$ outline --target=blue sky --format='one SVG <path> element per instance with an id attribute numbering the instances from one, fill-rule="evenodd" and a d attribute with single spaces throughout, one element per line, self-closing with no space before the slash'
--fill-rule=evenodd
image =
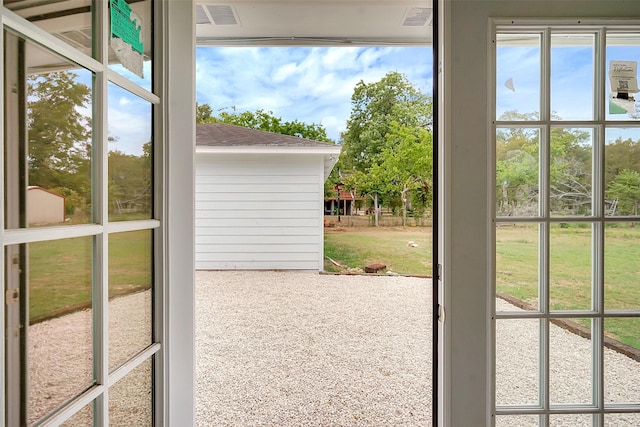
<path id="1" fill-rule="evenodd" d="M 288 48 L 230 47 L 224 48 L 198 47 L 196 51 L 196 102 L 210 104 L 215 114 L 218 110 L 235 108 L 239 112 L 263 109 L 287 120 L 296 120 L 324 125 L 331 140 L 338 141 L 351 111 L 351 97 L 355 84 L 361 80 L 367 83 L 378 81 L 389 71 L 400 71 L 418 88 L 427 94 L 431 94 L 432 82 L 431 47 L 306 47 Z M 551 101 L 553 110 L 564 120 L 589 120 L 591 116 L 593 81 L 593 48 L 574 44 L 552 48 Z M 499 48 L 496 88 L 498 118 L 504 111 L 517 110 L 522 113 L 538 111 L 540 95 L 540 48 L 530 46 Z M 133 154 L 141 154 L 142 143 L 149 140 L 150 128 L 139 124 L 149 122 L 150 105 L 123 91 L 115 91 L 109 101 L 111 116 L 116 118 L 108 131 L 118 139 L 109 146 Z M 608 46 L 605 60 L 634 60 L 640 62 L 640 42 L 638 46 Z M 639 129 L 621 128 L 607 130 L 607 141 L 620 137 L 640 138 Z M 151 79 L 126 76 L 149 88 Z M 607 115 L 612 120 L 631 120 L 629 116 Z M 512 79 L 513 89 L 504 86 L 507 79 Z"/>
<path id="2" fill-rule="evenodd" d="M 238 112 L 264 109 L 285 120 L 296 120 L 324 125 L 330 139 L 338 141 L 340 134 L 344 130 L 351 111 L 351 97 L 354 87 L 360 80 L 370 83 L 380 80 L 387 72 L 396 71 L 405 74 L 408 79 L 424 93 L 431 94 L 432 80 L 432 65 L 431 48 L 397 47 L 298 47 L 294 48 L 282 47 L 228 47 L 224 48 L 198 47 L 196 51 L 196 80 L 197 102 L 210 104 L 215 114 L 221 109 L 230 109 L 235 106 Z"/>

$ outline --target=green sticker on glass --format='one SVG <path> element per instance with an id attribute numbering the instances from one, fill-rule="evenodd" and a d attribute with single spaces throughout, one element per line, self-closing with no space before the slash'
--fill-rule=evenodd
<path id="1" fill-rule="evenodd" d="M 111 30 L 111 37 L 120 39 L 127 44 L 134 50 L 143 55 L 142 27 L 142 21 L 139 15 L 134 12 L 125 0 L 110 0 Z"/>

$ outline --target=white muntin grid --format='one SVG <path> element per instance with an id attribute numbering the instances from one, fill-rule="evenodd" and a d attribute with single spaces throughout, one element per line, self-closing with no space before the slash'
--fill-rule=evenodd
<path id="1" fill-rule="evenodd" d="M 3 254 L 9 246 L 76 237 L 93 237 L 92 253 L 93 365 L 95 385 L 77 396 L 68 396 L 69 401 L 39 421 L 39 425 L 60 425 L 88 406 L 92 409 L 94 425 L 109 425 L 109 389 L 135 369 L 150 361 L 154 364 L 152 381 L 162 385 L 162 343 L 164 315 L 163 304 L 163 274 L 164 228 L 161 220 L 164 215 L 165 203 L 162 190 L 164 181 L 162 134 L 165 128 L 162 120 L 161 85 L 152 93 L 109 68 L 108 53 L 109 2 L 92 2 L 94 57 L 88 56 L 7 9 L 0 6 L 0 20 L 3 30 L 8 29 L 25 39 L 61 56 L 69 62 L 93 73 L 92 102 L 92 202 L 91 223 L 83 225 L 18 229 L 0 229 Z M 108 222 L 108 114 L 108 87 L 111 82 L 149 103 L 153 110 L 153 186 L 153 218 L 147 220 Z M 153 324 L 148 325 L 153 331 L 152 343 L 115 370 L 110 370 L 108 358 L 109 346 L 109 303 L 108 294 L 109 236 L 113 234 L 147 229 L 152 234 L 153 280 Z M 162 423 L 164 391 L 154 390 L 155 421 Z M 0 342 L 0 385 L 6 390 L 5 340 Z M 7 202 L 5 195 L 4 174 L 0 174 L 0 190 L 3 207 L 0 211 L 0 223 L 4 224 L 4 207 Z M 160 49 L 155 49 L 154 80 L 159 82 L 162 57 Z M 8 406 L 3 398 L 0 402 L 0 424 L 5 422 L 8 413 L 17 410 Z M 163 33 L 161 25 L 157 25 L 156 31 L 152 31 L 154 40 L 147 41 L 161 48 Z M 154 0 L 155 11 L 154 20 L 159 21 L 162 16 L 163 2 Z M 4 255 L 0 259 L 0 272 L 3 278 L 7 260 Z M 0 149 L 0 165 L 6 166 Z M 4 310 L 0 318 L 4 330 Z M 13 65 L 10 61 L 0 71 Z M 8 390 L 8 394 L 17 393 L 17 390 Z M 4 92 L 4 84 L 0 89 L 0 95 Z M 0 131 L 4 122 L 0 120 Z"/>
<path id="2" fill-rule="evenodd" d="M 593 426 L 611 425 L 605 421 L 610 414 L 640 414 L 640 396 L 634 402 L 608 402 L 605 398 L 605 320 L 612 318 L 640 319 L 640 310 L 617 310 L 605 309 L 604 285 L 605 281 L 605 229 L 608 224 L 640 221 L 640 217 L 607 216 L 604 193 L 605 179 L 605 147 L 607 130 L 618 128 L 640 128 L 640 121 L 625 120 L 621 121 L 607 120 L 608 81 L 606 60 L 607 36 L 628 34 L 635 36 L 635 41 L 640 43 L 640 22 L 625 21 L 605 22 L 578 20 L 499 20 L 491 21 L 491 71 L 489 75 L 489 109 L 492 117 L 496 118 L 497 96 L 496 80 L 498 63 L 497 50 L 500 38 L 507 36 L 514 40 L 520 35 L 527 37 L 529 42 L 537 37 L 538 42 L 540 70 L 530 70 L 540 75 L 539 114 L 538 120 L 522 121 L 508 121 L 494 120 L 489 127 L 487 139 L 491 145 L 489 163 L 490 188 L 496 189 L 496 152 L 497 132 L 501 129 L 523 129 L 536 131 L 538 135 L 538 213 L 525 217 L 497 216 L 495 190 L 490 191 L 493 222 L 489 226 L 493 264 L 490 270 L 490 279 L 493 284 L 489 297 L 492 310 L 491 326 L 492 352 L 490 360 L 492 403 L 491 423 L 495 426 L 497 418 L 534 422 L 541 426 L 548 426 L 554 416 L 571 415 L 588 419 Z M 538 306 L 532 310 L 496 311 L 496 229 L 505 224 L 526 224 L 537 227 L 538 245 Z M 582 216 L 559 216 L 551 213 L 550 150 L 551 133 L 554 128 L 586 130 L 590 132 L 592 145 L 591 208 L 589 214 Z M 564 35 L 592 40 L 593 76 L 593 95 L 593 115 L 591 120 L 552 120 L 551 97 L 551 48 L 553 35 Z M 552 309 L 550 302 L 550 242 L 552 238 L 552 227 L 561 223 L 582 224 L 591 231 L 591 306 L 587 309 L 558 311 Z M 496 404 L 496 353 L 497 344 L 496 323 L 506 321 L 538 322 L 537 365 L 537 401 L 500 406 Z M 591 355 L 590 378 L 591 392 L 582 403 L 555 403 L 551 401 L 550 355 L 551 351 L 550 332 L 551 320 L 582 319 L 589 321 Z M 558 343 L 554 343 L 553 351 L 557 351 Z"/>

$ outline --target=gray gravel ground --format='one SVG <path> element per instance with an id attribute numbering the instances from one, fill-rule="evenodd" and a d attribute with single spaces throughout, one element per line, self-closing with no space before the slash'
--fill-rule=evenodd
<path id="1" fill-rule="evenodd" d="M 425 426 L 430 424 L 431 374 L 430 334 L 431 322 L 428 306 L 431 281 L 427 279 L 392 277 L 336 276 L 288 272 L 197 272 L 196 304 L 197 426 L 341 426 Z"/>
<path id="2" fill-rule="evenodd" d="M 287 272 L 196 272 L 197 426 L 430 426 L 431 392 L 431 281 L 427 279 L 377 276 L 337 276 Z M 538 321 L 504 320 L 497 324 L 498 335 L 496 393 L 497 402 L 506 405 L 538 401 Z M 590 341 L 551 324 L 550 397 L 553 403 L 585 403 L 592 390 Z M 606 402 L 640 402 L 640 363 L 606 348 L 604 378 Z M 640 427 L 640 414 L 612 414 L 605 417 L 605 427 Z M 504 427 L 538 426 L 537 416 L 504 416 L 497 419 L 497 426 Z M 590 417 L 582 415 L 555 415 L 550 420 L 550 425 L 580 427 L 590 424 Z M 512 311 L 518 309 L 498 299 L 497 310 Z"/>

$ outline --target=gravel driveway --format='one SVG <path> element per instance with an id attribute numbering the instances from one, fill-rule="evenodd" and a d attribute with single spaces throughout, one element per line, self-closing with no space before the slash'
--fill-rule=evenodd
<path id="1" fill-rule="evenodd" d="M 430 426 L 431 392 L 431 279 L 377 276 L 340 276 L 287 272 L 203 272 L 196 273 L 197 426 Z M 502 339 L 497 349 L 496 400 L 503 405 L 538 399 L 538 321 L 529 321 L 501 321 L 497 329 Z M 592 391 L 590 341 L 551 324 L 550 397 L 554 403 L 581 403 Z M 605 402 L 640 402 L 640 363 L 605 348 Z M 605 427 L 640 427 L 640 414 L 616 414 L 605 417 Z M 555 415 L 550 421 L 553 426 L 582 426 L 590 424 L 588 415 Z M 498 417 L 497 426 L 537 426 L 537 417 Z M 504 301 L 497 300 L 498 310 L 518 310 Z"/>
<path id="2" fill-rule="evenodd" d="M 429 304 L 430 280 L 417 278 L 349 276 L 338 276 L 288 272 L 197 272 L 196 304 L 197 426 L 300 426 L 304 425 L 420 426 L 430 425 L 431 377 L 430 331 L 431 324 Z"/>

